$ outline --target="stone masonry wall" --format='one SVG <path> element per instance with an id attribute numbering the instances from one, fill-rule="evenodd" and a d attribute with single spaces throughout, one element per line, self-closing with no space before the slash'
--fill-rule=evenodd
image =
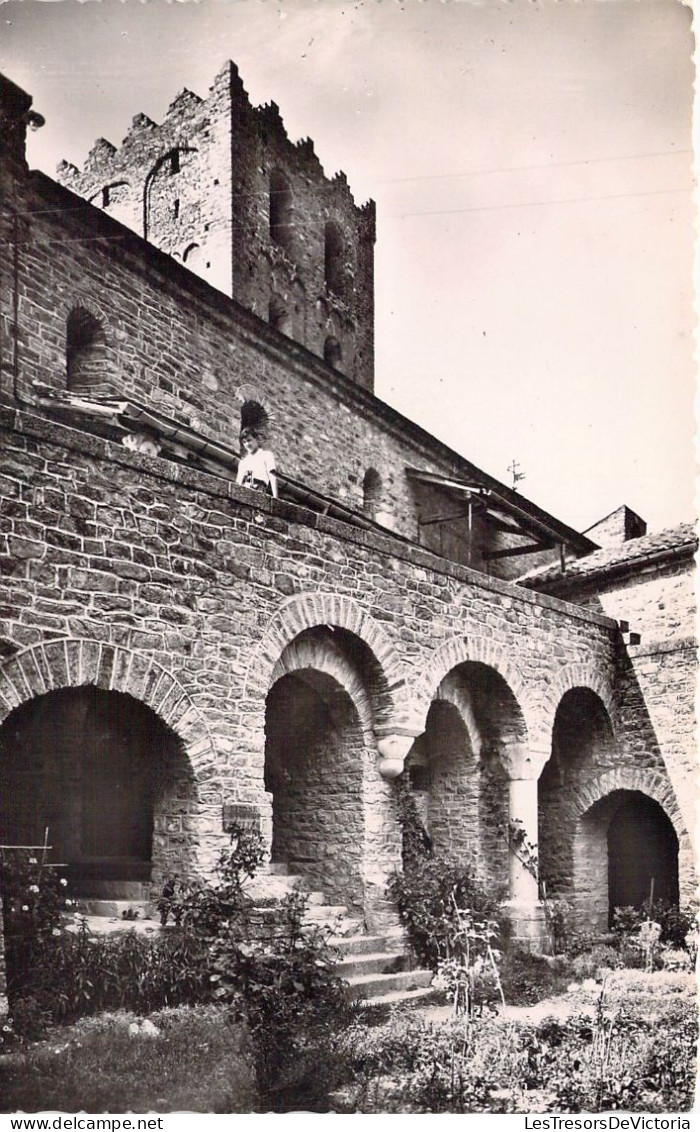
<path id="1" fill-rule="evenodd" d="M 0 387 L 0 403 L 31 402 L 34 380 L 61 394 L 67 387 L 66 339 L 69 316 L 76 307 L 83 309 L 103 327 L 104 386 L 120 397 L 133 398 L 238 450 L 241 402 L 252 395 L 270 412 L 269 446 L 276 452 L 279 470 L 359 510 L 363 509 L 363 480 L 369 467 L 376 470 L 380 481 L 376 511 L 382 522 L 413 539 L 419 535 L 418 521 L 455 505 L 448 496 L 426 508 L 406 475 L 406 467 L 465 477 L 471 466 L 313 356 L 139 240 L 38 173 L 10 184 L 18 215 L 0 210 L 0 236 L 11 251 L 0 263 L 0 362 L 4 372 Z M 486 569 L 480 551 L 507 545 L 512 536 L 479 532 L 470 564 L 476 569 Z M 443 552 L 470 562 L 465 540 L 450 538 Z M 492 572 L 506 576 L 528 560 L 508 558 L 492 564 Z"/>
<path id="2" fill-rule="evenodd" d="M 621 645 L 618 661 L 618 677 L 620 721 L 619 740 L 628 760 L 639 766 L 661 766 L 670 777 L 688 830 L 694 829 L 697 773 L 695 697 L 696 661 L 694 632 L 696 611 L 694 563 L 690 554 L 635 573 L 599 582 L 595 596 L 583 588 L 579 598 L 587 607 L 629 623 L 630 630 L 640 635 L 641 643 Z"/>
<path id="3" fill-rule="evenodd" d="M 364 754 L 362 735 L 354 708 L 347 694 L 329 679 L 315 674 L 312 688 L 307 682 L 312 678 L 307 670 L 304 681 L 291 676 L 285 678 L 283 692 L 277 684 L 268 698 L 266 717 L 266 784 L 273 793 L 273 834 L 272 856 L 327 894 L 332 904 L 345 904 L 355 912 L 363 912 L 363 893 L 361 864 L 364 826 L 362 791 Z M 275 782 L 271 782 L 267 772 L 274 759 Z"/>
<path id="4" fill-rule="evenodd" d="M 327 179 L 309 138 L 294 145 L 288 138 L 275 103 L 252 108 L 235 66 L 227 63 L 215 80 L 206 100 L 185 89 L 173 101 L 160 125 L 138 113 L 119 149 L 100 137 L 80 170 L 64 162 L 58 169 L 60 182 L 122 222 L 267 321 L 274 302 L 279 320 L 284 315 L 284 331 L 322 358 L 327 337 L 339 341 L 343 355 L 336 368 L 370 390 L 373 386 L 373 284 L 374 204 L 356 207 L 343 173 Z M 335 222 L 342 239 L 341 285 L 328 286 L 325 277 L 325 222 Z M 289 219 L 275 240 L 270 230 L 270 188 L 275 175 L 290 187 Z"/>
<path id="5" fill-rule="evenodd" d="M 354 610 L 345 628 L 362 633 L 385 670 L 393 655 L 390 684 L 412 715 L 415 735 L 424 729 L 429 704 L 441 681 L 456 664 L 471 658 L 496 665 L 521 706 L 536 762 L 550 737 L 554 710 L 549 693 L 570 669 L 588 668 L 613 687 L 613 637 L 609 623 L 592 614 L 484 577 L 383 536 L 363 532 L 284 503 L 264 500 L 228 483 L 37 418 L 2 411 L 2 486 L 5 523 L 2 539 L 0 600 L 3 654 L 8 657 L 0 683 L 3 713 L 46 688 L 90 681 L 128 691 L 151 706 L 184 742 L 198 779 L 197 812 L 190 815 L 190 833 L 200 858 L 211 857 L 221 840 L 220 808 L 223 801 L 253 802 L 265 815 L 270 805 L 264 782 L 264 718 L 270 671 L 287 643 L 306 626 L 295 612 L 296 631 L 265 637 L 295 595 L 310 608 L 308 624 L 338 623 L 343 608 Z M 372 831 L 378 844 L 397 831 Z M 321 600 L 332 603 L 328 611 L 311 612 Z"/>

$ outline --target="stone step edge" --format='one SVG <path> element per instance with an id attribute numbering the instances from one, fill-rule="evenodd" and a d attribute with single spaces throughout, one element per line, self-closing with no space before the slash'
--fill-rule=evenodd
<path id="1" fill-rule="evenodd" d="M 345 980 L 352 988 L 362 985 L 378 985 L 381 981 L 395 979 L 408 982 L 412 979 L 424 986 L 431 982 L 434 977 L 433 972 L 428 969 L 418 968 L 412 970 L 393 973 L 379 973 L 364 975 L 350 976 Z"/>
<path id="2" fill-rule="evenodd" d="M 386 994 L 364 999 L 360 998 L 355 1001 L 355 1005 L 361 1009 L 370 1011 L 376 1008 L 384 1008 L 399 1007 L 425 1001 L 427 1006 L 437 1000 L 438 993 L 432 986 L 426 986 L 404 991 L 400 990 L 388 992 Z M 442 994 L 439 1001 L 443 1001 L 444 996 Z"/>
<path id="3" fill-rule="evenodd" d="M 350 936 L 330 936 L 328 940 L 329 946 L 345 954 L 351 951 L 356 954 L 362 954 L 368 950 L 374 951 L 379 950 L 396 954 L 404 953 L 405 943 L 402 935 L 395 934 L 391 932 L 361 933 Z"/>
<path id="4" fill-rule="evenodd" d="M 352 976 L 361 976 L 377 973 L 392 975 L 410 971 L 409 957 L 400 952 L 369 952 L 367 953 L 348 954 L 336 963 L 335 970 L 342 978 L 346 979 Z"/>

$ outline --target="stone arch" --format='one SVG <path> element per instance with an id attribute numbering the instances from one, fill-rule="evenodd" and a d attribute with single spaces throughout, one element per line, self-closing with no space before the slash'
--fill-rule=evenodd
<path id="1" fill-rule="evenodd" d="M 68 391 L 89 394 L 97 388 L 103 388 L 107 376 L 106 338 L 103 321 L 94 317 L 91 313 L 77 304 L 71 311 L 66 322 L 66 384 Z"/>
<path id="2" fill-rule="evenodd" d="M 463 686 L 455 677 L 453 673 L 449 673 L 441 682 L 435 693 L 435 700 L 440 700 L 449 703 L 457 709 L 466 729 L 473 752 L 477 757 L 481 754 L 482 740 L 472 703 Z"/>
<path id="3" fill-rule="evenodd" d="M 180 681 L 149 654 L 93 640 L 60 638 L 25 648 L 0 666 L 0 725 L 18 709 L 40 705 L 42 698 L 92 688 L 98 695 L 117 693 L 122 701 L 129 699 L 150 713 L 174 740 L 167 764 L 154 782 L 158 784 L 157 802 L 151 814 L 153 829 L 151 882 L 157 892 L 167 872 L 172 869 L 184 875 L 211 870 L 227 840 L 222 823 L 223 785 L 218 776 L 215 745 L 206 720 Z"/>
<path id="4" fill-rule="evenodd" d="M 306 593 L 288 598 L 272 618 L 262 639 L 254 650 L 246 675 L 244 698 L 263 700 L 272 682 L 273 673 L 281 655 L 297 636 L 305 630 L 324 625 L 337 626 L 360 638 L 372 653 L 386 683 L 385 687 L 387 710 L 383 718 L 375 721 L 381 730 L 389 732 L 397 728 L 417 734 L 422 730 L 420 719 L 414 712 L 408 698 L 403 666 L 393 643 L 378 623 L 354 599 L 336 594 Z"/>
<path id="5" fill-rule="evenodd" d="M 466 662 L 476 662 L 493 669 L 505 682 L 521 710 L 528 736 L 534 734 L 537 716 L 532 700 L 532 693 L 530 687 L 510 661 L 504 648 L 488 639 L 479 637 L 460 636 L 451 638 L 436 649 L 422 675 L 415 685 L 413 691 L 418 713 L 424 718 L 438 687 L 451 670 Z"/>
<path id="6" fill-rule="evenodd" d="M 665 883 L 681 890 L 681 900 L 693 900 L 695 889 L 692 846 L 671 785 L 662 773 L 646 768 L 623 766 L 602 774 L 575 792 L 570 801 L 570 809 L 574 817 L 572 896 L 577 915 L 581 922 L 604 930 L 610 925 L 613 897 L 609 889 L 610 848 L 608 839 L 616 801 L 624 795 L 631 801 L 641 795 L 657 805 L 673 831 L 677 844 L 677 859 L 668 866 Z"/>
<path id="7" fill-rule="evenodd" d="M 275 329 L 288 336 L 291 336 L 292 326 L 292 319 L 286 301 L 277 293 L 273 293 L 270 298 L 268 305 L 268 322 Z"/>
<path id="8" fill-rule="evenodd" d="M 107 308 L 91 293 L 87 293 L 81 288 L 70 293 L 57 308 L 61 310 L 61 315 L 66 322 L 72 310 L 81 309 L 87 312 L 97 321 L 105 324 L 109 321 Z"/>
<path id="9" fill-rule="evenodd" d="M 142 213 L 143 237 L 149 240 L 152 216 L 152 195 L 153 187 L 157 178 L 166 165 L 169 165 L 169 173 L 175 177 L 181 173 L 181 156 L 193 154 L 198 152 L 197 148 L 183 144 L 176 144 L 171 146 L 157 158 L 147 173 L 143 183 L 142 200 Z"/>
<path id="10" fill-rule="evenodd" d="M 669 818 L 680 841 L 687 833 L 674 791 L 670 782 L 662 773 L 646 768 L 631 766 L 621 766 L 599 776 L 576 791 L 569 803 L 571 811 L 576 818 L 582 817 L 598 802 L 616 790 L 637 791 L 644 794 L 659 804 Z"/>
<path id="11" fill-rule="evenodd" d="M 212 776 L 215 764 L 215 747 L 207 722 L 179 681 L 151 656 L 125 648 L 87 639 L 60 638 L 25 648 L 0 665 L 0 723 L 18 706 L 50 691 L 89 684 L 107 690 L 127 693 L 150 708 L 180 738 L 198 781 Z"/>
<path id="12" fill-rule="evenodd" d="M 369 697 L 358 673 L 341 650 L 333 647 L 331 642 L 321 642 L 311 639 L 297 638 L 286 647 L 274 668 L 271 677 L 271 685 L 283 676 L 311 669 L 315 672 L 321 672 L 335 680 L 346 692 L 354 705 L 364 733 L 372 732 L 373 714 Z"/>
<path id="13" fill-rule="evenodd" d="M 587 689 L 598 696 L 606 711 L 614 734 L 615 729 L 616 707 L 611 675 L 603 674 L 597 666 L 578 663 L 572 663 L 560 670 L 546 689 L 540 700 L 538 715 L 538 747 L 549 754 L 556 713 L 565 694 L 575 688 Z"/>

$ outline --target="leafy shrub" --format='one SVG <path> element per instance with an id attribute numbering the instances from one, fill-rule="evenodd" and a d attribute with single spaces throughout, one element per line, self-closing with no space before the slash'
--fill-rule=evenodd
<path id="1" fill-rule="evenodd" d="M 62 931 L 46 940 L 41 951 L 42 965 L 35 967 L 29 984 L 8 979 L 8 988 L 16 1033 L 29 1038 L 38 1037 L 48 1021 L 65 1022 L 104 1010 L 127 1009 L 142 1013 L 164 1006 L 205 1001 L 210 997 L 206 949 L 194 939 L 173 933 L 149 937 L 131 931 L 92 936 L 83 920 L 76 932 Z"/>
<path id="2" fill-rule="evenodd" d="M 505 953 L 501 967 L 501 979 L 504 993 L 507 1003 L 515 1005 L 531 1005 L 563 992 L 570 979 L 570 968 L 566 961 L 558 957 L 554 961 L 511 946 Z"/>
<path id="3" fill-rule="evenodd" d="M 303 924 L 309 898 L 300 893 L 292 893 L 282 901 L 267 938 L 243 942 L 232 932 L 220 931 L 210 948 L 212 976 L 217 1000 L 231 1004 L 246 1017 L 256 1052 L 256 1072 L 261 1093 L 265 1099 L 292 1084 L 299 1088 L 313 1078 L 316 1094 L 323 1094 L 327 1083 L 322 1071 L 328 1050 L 336 1034 L 355 1014 L 346 997 L 344 981 L 335 973 L 336 955 L 328 945 L 328 931 L 317 925 L 310 926 Z"/>
<path id="4" fill-rule="evenodd" d="M 643 923 L 650 920 L 657 922 L 661 928 L 660 942 L 676 948 L 688 949 L 687 936 L 694 932 L 698 920 L 693 909 L 687 906 L 683 906 L 664 900 L 656 900 L 650 907 L 649 902 L 642 908 L 628 906 L 615 908 L 613 915 L 613 929 L 617 936 L 634 936 L 638 933 Z"/>
<path id="5" fill-rule="evenodd" d="M 206 949 L 206 971 L 213 998 L 246 1018 L 255 1049 L 258 1084 L 267 1104 L 273 1105 L 272 1094 L 291 1085 L 299 1087 L 312 1076 L 317 1094 L 324 1089 L 324 1078 L 319 1068 L 325 1064 L 325 1051 L 336 1029 L 341 1028 L 353 1013 L 347 1001 L 343 982 L 335 973 L 335 955 L 327 944 L 331 930 L 305 924 L 308 897 L 294 892 L 269 911 L 261 926 L 252 927 L 252 903 L 245 892 L 245 882 L 253 876 L 263 857 L 263 845 L 259 834 L 240 829 L 233 838 L 231 851 L 222 853 L 218 864 L 216 881 L 177 882 L 175 877 L 168 880 L 160 908 L 161 920 L 171 915 L 186 939 L 197 939 Z"/>
<path id="6" fill-rule="evenodd" d="M 569 949 L 569 940 L 572 933 L 572 916 L 573 910 L 571 904 L 564 899 L 546 897 L 546 888 L 543 903 L 544 913 L 553 953 L 558 954 L 566 953 Z"/>
<path id="7" fill-rule="evenodd" d="M 14 850 L 0 854 L 0 890 L 2 894 L 5 946 L 9 997 L 12 1001 L 18 990 L 29 988 L 45 968 L 44 953 L 55 938 L 61 934 L 63 913 L 72 909 L 73 901 L 67 894 L 67 882 L 41 858 L 34 856 L 31 850 Z"/>
<path id="8" fill-rule="evenodd" d="M 663 968 L 670 971 L 688 971 L 692 970 L 692 965 L 691 958 L 687 951 L 681 949 L 670 947 L 666 947 L 661 950 L 660 958 Z"/>
<path id="9" fill-rule="evenodd" d="M 576 978 L 581 979 L 597 977 L 600 971 L 620 969 L 624 964 L 620 950 L 604 944 L 597 944 L 590 950 L 579 955 L 571 961 L 571 973 Z"/>
<path id="10" fill-rule="evenodd" d="M 353 1112 L 454 1113 L 493 1111 L 489 1093 L 501 1058 L 492 1056 L 496 1051 L 496 1045 L 489 1045 L 489 1056 L 485 1059 L 480 1056 L 479 1040 L 486 1032 L 481 1023 L 460 1019 L 447 1024 L 432 1025 L 410 1016 L 396 1013 L 385 1026 L 372 1029 L 360 1024 L 349 1028 L 342 1041 L 349 1106 Z"/>
<path id="11" fill-rule="evenodd" d="M 618 949 L 620 942 L 620 936 L 612 932 L 604 933 L 596 931 L 583 929 L 570 932 L 567 941 L 567 956 L 572 959 L 576 957 L 587 953 L 599 946 L 605 946 Z"/>
<path id="12" fill-rule="evenodd" d="M 449 957 L 451 940 L 459 926 L 455 910 L 468 910 L 478 919 L 497 921 L 500 916 L 497 895 L 489 892 L 476 878 L 471 866 L 447 857 L 431 856 L 417 859 L 401 873 L 394 874 L 389 883 L 389 894 L 396 904 L 401 921 L 405 927 L 409 943 L 419 961 L 436 971 L 440 960 Z"/>

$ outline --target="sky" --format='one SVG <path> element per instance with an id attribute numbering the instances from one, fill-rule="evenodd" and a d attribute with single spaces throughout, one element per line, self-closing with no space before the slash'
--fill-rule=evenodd
<path id="1" fill-rule="evenodd" d="M 52 175 L 61 157 L 81 165 L 98 135 L 118 145 L 138 111 L 160 121 L 170 101 L 185 86 L 204 96 L 226 58 L 236 61 L 253 104 L 277 101 L 291 139 L 310 136 L 327 174 L 344 169 L 357 202 L 376 200 L 376 394 L 485 470 L 510 485 L 513 460 L 525 477 L 517 486 L 525 496 L 580 531 L 625 502 L 656 530 L 694 517 L 693 202 L 692 112 L 693 44 L 690 10 L 677 0 L 206 0 L 124 0 L 6 0 L 0 3 L 0 70 L 31 93 L 47 125 L 29 137 L 29 164 Z"/>

